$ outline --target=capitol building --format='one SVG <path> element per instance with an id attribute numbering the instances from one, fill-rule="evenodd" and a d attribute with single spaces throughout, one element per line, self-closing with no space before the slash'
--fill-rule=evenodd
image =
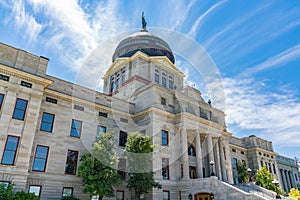
<path id="1" fill-rule="evenodd" d="M 199 200 L 222 199 L 266 199 L 261 193 L 272 196 L 270 192 L 251 184 L 240 187 L 238 181 L 237 162 L 243 162 L 254 172 L 264 166 L 279 180 L 281 189 L 289 192 L 290 188 L 300 187 L 300 183 L 297 165 L 294 160 L 274 152 L 272 142 L 252 135 L 244 138 L 238 138 L 226 130 L 225 114 L 222 110 L 216 109 L 210 101 L 205 101 L 198 90 L 183 83 L 185 75 L 175 64 L 175 58 L 169 43 L 147 31 L 145 26 L 141 31 L 132 34 L 119 43 L 112 57 L 112 62 L 103 77 L 103 92 L 99 92 L 46 74 L 49 58 L 35 55 L 0 42 L 0 50 L 0 184 L 15 183 L 14 189 L 33 192 L 43 200 L 56 200 L 70 194 L 82 199 L 89 199 L 89 194 L 82 193 L 84 188 L 81 178 L 77 176 L 80 156 L 91 149 L 97 135 L 101 132 L 115 132 L 116 146 L 122 153 L 127 140 L 127 133 L 137 131 L 151 136 L 153 143 L 157 146 L 153 155 L 154 179 L 162 185 L 162 189 L 154 189 L 144 196 L 145 199 L 182 200 L 190 199 Z M 120 155 L 119 165 L 124 171 L 124 183 L 116 189 L 115 197 L 106 199 L 130 200 L 135 195 L 126 188 L 126 158 Z M 259 192 L 249 192 L 249 188 Z"/>

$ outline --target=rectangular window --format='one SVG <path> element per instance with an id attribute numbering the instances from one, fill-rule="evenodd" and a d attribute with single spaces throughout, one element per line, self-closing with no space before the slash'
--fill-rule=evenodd
<path id="1" fill-rule="evenodd" d="M 7 189 L 10 183 L 11 182 L 5 181 L 0 181 L 0 185 L 4 185 L 4 188 Z"/>
<path id="2" fill-rule="evenodd" d="M 166 77 L 162 77 L 162 86 L 165 87 L 166 87 Z"/>
<path id="3" fill-rule="evenodd" d="M 110 93 L 111 91 L 111 94 L 114 90 L 114 82 L 112 80 L 111 85 Z"/>
<path id="4" fill-rule="evenodd" d="M 4 97 L 4 95 L 2 94 L 0 94 L 0 111 L 2 106 L 2 105 Z"/>
<path id="5" fill-rule="evenodd" d="M 34 195 L 39 197 L 41 193 L 41 186 L 35 185 L 30 185 L 29 188 L 29 193 L 33 193 Z"/>
<path id="6" fill-rule="evenodd" d="M 73 137 L 80 138 L 82 126 L 82 122 L 78 120 L 72 119 L 72 122 L 70 136 Z"/>
<path id="7" fill-rule="evenodd" d="M 28 101 L 27 100 L 19 99 L 19 97 L 16 101 L 15 107 L 14 109 L 13 118 L 16 119 L 20 120 L 24 120 L 25 115 Z"/>
<path id="8" fill-rule="evenodd" d="M 118 173 L 121 177 L 124 181 L 126 177 L 126 160 L 122 158 L 119 159 L 118 168 Z"/>
<path id="9" fill-rule="evenodd" d="M 108 117 L 108 114 L 103 112 L 99 112 L 98 115 L 106 118 Z"/>
<path id="10" fill-rule="evenodd" d="M 260 164 L 262 168 L 263 166 L 263 161 L 260 161 Z"/>
<path id="11" fill-rule="evenodd" d="M 68 196 L 72 196 L 73 194 L 73 188 L 71 187 L 63 187 L 62 195 L 63 197 Z"/>
<path id="12" fill-rule="evenodd" d="M 126 123 L 128 123 L 128 119 L 122 118 L 120 118 L 120 121 Z"/>
<path id="13" fill-rule="evenodd" d="M 163 200 L 170 200 L 170 191 L 164 190 L 163 191 Z"/>
<path id="14" fill-rule="evenodd" d="M 2 74 L 0 74 L 0 80 L 9 81 L 9 77 Z"/>
<path id="15" fill-rule="evenodd" d="M 169 179 L 169 159 L 167 158 L 162 158 L 162 178 L 165 179 Z"/>
<path id="16" fill-rule="evenodd" d="M 46 113 L 44 111 L 42 118 L 40 129 L 41 131 L 52 132 L 55 115 L 54 114 Z"/>
<path id="17" fill-rule="evenodd" d="M 155 74 L 155 83 L 158 84 L 159 84 L 159 74 Z"/>
<path id="18" fill-rule="evenodd" d="M 45 146 L 37 145 L 34 159 L 33 166 L 32 170 L 34 171 L 38 171 L 45 172 L 47 161 L 48 154 L 49 150 L 49 147 Z"/>
<path id="19" fill-rule="evenodd" d="M 18 146 L 19 141 L 19 137 L 13 136 L 8 135 L 4 150 L 3 156 L 2 159 L 1 164 L 8 165 L 14 165 L 15 161 L 16 153 Z"/>
<path id="20" fill-rule="evenodd" d="M 273 173 L 276 174 L 276 169 L 274 164 L 272 164 L 273 168 Z"/>
<path id="21" fill-rule="evenodd" d="M 23 82 L 22 80 L 20 85 L 28 88 L 32 88 L 32 84 L 24 81 Z"/>
<path id="22" fill-rule="evenodd" d="M 48 97 L 46 97 L 46 102 L 51 102 L 49 103 L 57 104 L 57 99 L 52 98 Z"/>
<path id="23" fill-rule="evenodd" d="M 117 190 L 116 195 L 116 199 L 119 200 L 124 200 L 124 191 L 121 191 Z"/>
<path id="24" fill-rule="evenodd" d="M 125 147 L 127 140 L 127 133 L 123 131 L 120 131 L 119 138 L 119 146 Z"/>
<path id="25" fill-rule="evenodd" d="M 161 103 L 162 105 L 166 105 L 166 98 L 162 97 L 161 98 Z"/>
<path id="26" fill-rule="evenodd" d="M 171 80 L 169 80 L 169 89 L 171 89 L 172 91 L 173 87 L 173 81 Z"/>
<path id="27" fill-rule="evenodd" d="M 78 105 L 74 105 L 74 109 L 82 111 L 84 111 L 84 107 Z"/>
<path id="28" fill-rule="evenodd" d="M 77 167 L 78 155 L 78 151 L 76 151 L 68 150 L 67 155 L 67 159 L 65 169 L 65 174 L 77 175 L 76 174 Z"/>
<path id="29" fill-rule="evenodd" d="M 101 134 L 102 133 L 106 133 L 106 129 L 108 129 L 104 126 L 102 126 L 98 125 L 97 128 L 97 135 Z"/>
<path id="30" fill-rule="evenodd" d="M 162 146 L 168 146 L 168 131 L 164 130 L 162 130 L 161 133 L 162 142 Z"/>
<path id="31" fill-rule="evenodd" d="M 237 159 L 235 158 L 233 158 L 233 169 L 237 169 Z"/>

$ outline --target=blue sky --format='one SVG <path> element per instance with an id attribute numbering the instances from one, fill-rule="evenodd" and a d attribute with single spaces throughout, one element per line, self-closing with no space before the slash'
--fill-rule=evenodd
<path id="1" fill-rule="evenodd" d="M 51 59 L 46 73 L 70 81 L 75 82 L 81 66 L 95 49 L 105 41 L 122 32 L 125 38 L 127 31 L 139 30 L 141 26 L 141 14 L 144 10 L 148 27 L 159 27 L 173 30 L 192 38 L 204 48 L 216 65 L 222 78 L 225 94 L 225 111 L 228 130 L 238 137 L 248 136 L 252 134 L 273 141 L 275 151 L 290 157 L 300 157 L 300 43 L 300 0 L 278 0 L 274 1 L 254 0 L 245 0 L 241 1 L 233 0 L 213 1 L 199 0 L 185 1 L 181 0 L 167 1 L 156 0 L 142 1 L 135 0 L 127 1 L 93 1 L 53 0 L 18 0 L 12 1 L 0 0 L 0 41 L 37 55 L 42 55 Z M 194 86 L 201 90 L 205 99 L 211 98 L 213 102 L 214 98 L 200 78 L 193 73 L 193 69 L 186 60 L 177 55 L 176 65 L 187 74 L 186 84 Z M 99 76 L 105 71 L 104 66 Z M 174 44 L 170 43 L 171 49 Z"/>

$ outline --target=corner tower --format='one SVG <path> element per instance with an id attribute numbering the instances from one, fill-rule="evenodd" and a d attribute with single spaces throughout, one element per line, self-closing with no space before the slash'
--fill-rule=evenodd
<path id="1" fill-rule="evenodd" d="M 184 74 L 174 65 L 175 59 L 172 51 L 167 42 L 147 31 L 145 19 L 143 18 L 143 25 L 142 30 L 133 34 L 121 41 L 115 50 L 112 59 L 112 63 L 110 67 L 103 77 L 104 81 L 104 93 L 123 99 L 130 99 L 134 94 L 136 92 L 145 86 L 152 84 L 156 84 L 171 90 L 181 90 L 183 87 L 183 82 Z"/>

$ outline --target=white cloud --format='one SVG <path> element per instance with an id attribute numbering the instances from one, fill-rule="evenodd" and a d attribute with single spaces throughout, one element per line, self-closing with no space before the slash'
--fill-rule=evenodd
<path id="1" fill-rule="evenodd" d="M 219 2 L 210 7 L 210 8 L 197 18 L 197 19 L 193 25 L 188 33 L 188 35 L 193 36 L 194 36 L 194 35 L 196 32 L 198 28 L 198 27 L 205 17 L 208 15 L 215 9 L 227 1 L 222 1 L 220 2 Z"/>
<path id="2" fill-rule="evenodd" d="M 15 1 L 14 2 L 14 3 L 11 9 L 12 9 L 11 14 L 8 19 L 5 20 L 6 23 L 10 23 L 14 24 L 15 30 L 19 32 L 22 32 L 22 37 L 26 37 L 28 43 L 32 43 L 32 42 L 36 41 L 39 35 L 42 30 L 43 26 L 36 21 L 34 17 L 27 12 L 26 11 L 25 6 L 23 1 L 19 0 Z M 5 5 L 8 6 L 10 5 Z"/>
<path id="3" fill-rule="evenodd" d="M 243 74 L 251 74 L 259 72 L 263 70 L 278 66 L 279 65 L 293 60 L 300 57 L 300 44 L 296 44 L 298 45 L 293 46 L 286 50 L 272 57 L 271 57 L 265 61 L 253 67 L 247 69 Z"/>
<path id="4" fill-rule="evenodd" d="M 283 86 L 272 92 L 267 90 L 266 89 L 266 85 L 262 82 L 258 82 L 253 79 L 244 79 L 240 80 L 225 78 L 224 81 L 226 97 L 226 107 L 225 111 L 227 115 L 227 122 L 229 129 L 234 126 L 233 134 L 238 136 L 245 135 L 245 132 L 253 133 L 258 136 L 271 141 L 276 145 L 274 146 L 283 147 L 287 146 L 300 147 L 300 104 L 299 99 L 296 98 L 294 91 Z"/>

